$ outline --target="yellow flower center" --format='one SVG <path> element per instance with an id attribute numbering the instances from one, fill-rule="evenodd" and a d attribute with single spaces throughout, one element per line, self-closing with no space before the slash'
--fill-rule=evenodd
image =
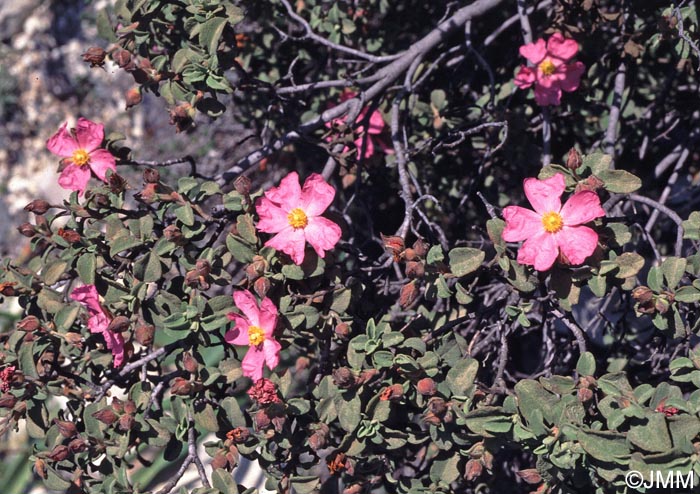
<path id="1" fill-rule="evenodd" d="M 89 163 L 89 153 L 84 150 L 83 148 L 75 150 L 71 158 L 73 163 L 77 166 L 83 166 Z"/>
<path id="2" fill-rule="evenodd" d="M 552 211 L 544 214 L 541 220 L 544 228 L 547 232 L 551 233 L 555 233 L 561 230 L 563 226 L 563 220 L 560 214 L 556 212 Z"/>
<path id="3" fill-rule="evenodd" d="M 252 346 L 257 346 L 263 343 L 265 339 L 265 335 L 263 330 L 259 327 L 250 325 L 248 330 L 249 340 L 249 344 Z"/>
<path id="4" fill-rule="evenodd" d="M 555 72 L 556 68 L 553 62 L 548 58 L 547 58 L 538 65 L 540 69 L 544 75 L 549 76 L 553 74 Z"/>
<path id="5" fill-rule="evenodd" d="M 301 228 L 305 228 L 308 223 L 308 218 L 305 212 L 300 208 L 296 208 L 291 210 L 287 216 L 288 221 L 291 226 L 296 229 Z"/>

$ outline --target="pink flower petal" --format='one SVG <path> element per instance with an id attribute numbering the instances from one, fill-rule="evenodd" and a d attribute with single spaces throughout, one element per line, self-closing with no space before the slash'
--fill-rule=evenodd
<path id="1" fill-rule="evenodd" d="M 383 130 L 385 126 L 385 123 L 380 112 L 375 110 L 370 117 L 368 133 L 371 134 L 380 134 Z"/>
<path id="2" fill-rule="evenodd" d="M 110 319 L 104 313 L 100 307 L 100 312 L 91 312 L 90 309 L 88 310 L 91 315 L 88 320 L 88 327 L 91 333 L 100 334 L 107 333 L 107 328 L 110 323 Z"/>
<path id="3" fill-rule="evenodd" d="M 561 33 L 554 33 L 549 39 L 547 43 L 547 51 L 550 56 L 565 62 L 569 60 L 575 56 L 578 50 L 578 45 L 576 41 L 572 39 L 565 39 Z"/>
<path id="4" fill-rule="evenodd" d="M 84 118 L 79 118 L 75 128 L 75 133 L 79 147 L 90 153 L 101 146 L 104 138 L 104 126 L 101 124 L 97 124 Z"/>
<path id="5" fill-rule="evenodd" d="M 227 315 L 230 320 L 234 321 L 234 327 L 227 331 L 224 338 L 227 343 L 234 345 L 249 345 L 249 338 L 248 329 L 250 325 L 246 319 L 236 314 L 231 313 Z"/>
<path id="6" fill-rule="evenodd" d="M 605 211 L 602 209 L 599 196 L 594 191 L 581 191 L 571 196 L 562 208 L 560 213 L 563 219 L 564 225 L 571 226 L 579 225 L 593 220 L 597 218 L 605 216 Z"/>
<path id="7" fill-rule="evenodd" d="M 103 311 L 99 302 L 99 295 L 95 286 L 96 285 L 84 285 L 73 289 L 70 295 L 71 299 L 79 302 L 85 305 L 92 314 L 97 313 L 102 313 Z"/>
<path id="8" fill-rule="evenodd" d="M 57 133 L 47 140 L 47 149 L 52 153 L 64 158 L 72 156 L 73 152 L 79 148 L 79 144 L 70 133 L 67 128 L 67 121 L 60 128 Z"/>
<path id="9" fill-rule="evenodd" d="M 542 214 L 553 211 L 558 213 L 561 208 L 561 203 L 560 199 L 566 187 L 565 179 L 563 174 L 557 173 L 551 177 L 541 180 L 534 178 L 529 178 L 524 180 L 524 187 L 525 193 L 530 203 L 538 214 Z"/>
<path id="10" fill-rule="evenodd" d="M 304 228 L 295 229 L 289 226 L 282 230 L 276 235 L 265 243 L 265 246 L 271 247 L 277 250 L 288 254 L 292 259 L 295 264 L 300 265 L 303 263 L 304 257 L 305 241 Z"/>
<path id="11" fill-rule="evenodd" d="M 66 189 L 79 191 L 80 196 L 84 193 L 91 176 L 91 172 L 89 168 L 85 166 L 68 165 L 61 173 L 58 179 L 58 184 L 62 187 Z"/>
<path id="12" fill-rule="evenodd" d="M 358 160 L 364 157 L 366 159 L 370 158 L 374 154 L 374 150 L 375 150 L 372 138 L 369 134 L 363 134 L 354 141 L 357 151 L 357 156 Z"/>
<path id="13" fill-rule="evenodd" d="M 566 64 L 565 78 L 561 81 L 560 85 L 561 89 L 567 92 L 571 92 L 576 90 L 579 86 L 580 80 L 582 76 L 585 71 L 585 65 L 581 62 L 577 62 L 567 65 Z"/>
<path id="14" fill-rule="evenodd" d="M 331 204 L 335 196 L 335 189 L 329 184 L 325 180 L 320 174 L 314 173 L 307 178 L 301 192 L 300 208 L 310 217 L 317 216 L 323 213 Z"/>
<path id="15" fill-rule="evenodd" d="M 502 212 L 506 225 L 502 233 L 502 238 L 507 242 L 518 242 L 532 237 L 543 230 L 543 227 L 540 215 L 530 210 L 517 206 L 507 206 Z"/>
<path id="16" fill-rule="evenodd" d="M 233 296 L 236 307 L 242 311 L 251 326 L 260 326 L 260 311 L 254 295 L 247 290 L 241 290 L 234 292 Z"/>
<path id="17" fill-rule="evenodd" d="M 242 362 L 241 366 L 243 370 L 243 375 L 250 377 L 254 381 L 261 379 L 263 375 L 263 368 L 265 356 L 263 352 L 256 347 L 250 347 L 247 352 Z"/>
<path id="18" fill-rule="evenodd" d="M 123 364 L 125 357 L 125 349 L 123 337 L 121 334 L 108 331 L 104 331 L 103 336 L 105 340 L 107 348 L 111 350 L 113 357 L 113 364 L 115 367 L 119 367 Z"/>
<path id="19" fill-rule="evenodd" d="M 265 362 L 272 371 L 279 363 L 279 356 L 281 349 L 280 343 L 273 339 L 266 339 L 263 343 L 262 350 L 265 358 Z"/>
<path id="20" fill-rule="evenodd" d="M 304 230 L 304 234 L 306 239 L 320 257 L 325 257 L 325 251 L 333 249 L 340 239 L 343 232 L 337 224 L 323 217 L 316 217 L 310 218 L 307 226 Z"/>
<path id="21" fill-rule="evenodd" d="M 284 210 L 289 211 L 299 206 L 301 194 L 301 189 L 297 172 L 291 172 L 281 180 L 279 187 L 273 187 L 265 192 L 265 196 L 272 201 L 280 206 Z"/>
<path id="22" fill-rule="evenodd" d="M 533 265 L 536 270 L 541 271 L 546 271 L 552 267 L 559 254 L 558 246 L 554 235 L 543 231 L 525 241 L 518 252 L 517 261 L 522 264 Z"/>
<path id="23" fill-rule="evenodd" d="M 535 89 L 535 99 L 537 104 L 541 106 L 548 106 L 552 105 L 556 106 L 560 104 L 561 90 L 558 85 L 551 87 L 544 87 L 540 84 L 536 84 Z"/>
<path id="24" fill-rule="evenodd" d="M 531 68 L 524 65 L 521 65 L 519 72 L 516 74 L 514 82 L 520 89 L 525 89 L 530 87 L 534 83 L 536 79 L 536 75 L 535 71 Z"/>
<path id="25" fill-rule="evenodd" d="M 97 149 L 89 153 L 90 157 L 89 166 L 98 178 L 103 181 L 106 181 L 106 174 L 107 170 L 112 170 L 112 172 L 116 172 L 116 162 L 114 157 L 110 152 L 105 149 Z"/>
<path id="26" fill-rule="evenodd" d="M 538 39 L 535 43 L 527 44 L 520 47 L 519 50 L 520 55 L 527 59 L 530 62 L 534 64 L 539 64 L 545 57 L 547 53 L 546 44 L 544 39 Z"/>
<path id="27" fill-rule="evenodd" d="M 556 234 L 556 239 L 559 246 L 563 253 L 569 260 L 574 265 L 582 264 L 595 250 L 598 242 L 598 236 L 596 232 L 590 228 L 585 226 L 565 226 L 561 231 Z"/>
<path id="28" fill-rule="evenodd" d="M 256 202 L 256 210 L 260 219 L 255 227 L 260 231 L 268 233 L 277 233 L 285 228 L 289 227 L 288 212 L 283 210 L 266 197 L 259 197 Z"/>
<path id="29" fill-rule="evenodd" d="M 266 338 L 270 338 L 274 332 L 277 322 L 278 310 L 270 298 L 266 297 L 261 301 L 260 312 L 260 323 Z"/>

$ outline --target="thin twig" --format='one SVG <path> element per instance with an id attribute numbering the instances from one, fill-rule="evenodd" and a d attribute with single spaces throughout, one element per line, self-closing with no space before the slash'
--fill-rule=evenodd
<path id="1" fill-rule="evenodd" d="M 580 327 L 572 319 L 574 318 L 564 314 L 554 307 L 551 311 L 552 314 L 560 320 L 567 326 L 574 336 L 577 342 L 580 354 L 586 353 L 586 343 L 584 334 Z"/>
<path id="2" fill-rule="evenodd" d="M 542 106 L 542 127 L 543 149 L 542 163 L 544 167 L 551 163 L 551 117 L 550 110 L 548 106 Z"/>
<path id="3" fill-rule="evenodd" d="M 615 145 L 617 140 L 618 130 L 618 124 L 621 112 L 623 93 L 625 88 L 626 78 L 626 64 L 624 60 L 620 63 L 614 82 L 614 90 L 613 99 L 609 111 L 609 117 L 608 124 L 603 145 L 604 151 L 608 154 L 613 157 L 610 167 L 615 169 Z"/>

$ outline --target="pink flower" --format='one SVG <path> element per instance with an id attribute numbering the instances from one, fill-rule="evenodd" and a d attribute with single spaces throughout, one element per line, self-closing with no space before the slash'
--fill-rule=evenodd
<path id="1" fill-rule="evenodd" d="M 66 165 L 63 169 L 58 180 L 59 185 L 66 189 L 79 191 L 79 195 L 83 194 L 91 176 L 91 170 L 101 181 L 106 181 L 106 170 L 116 171 L 115 158 L 105 149 L 100 149 L 104 136 L 104 126 L 93 122 L 84 118 L 80 118 L 75 128 L 68 131 L 66 122 L 47 142 L 47 147 L 49 151 L 63 158 L 62 162 Z"/>
<path id="2" fill-rule="evenodd" d="M 559 173 L 545 180 L 529 178 L 524 181 L 525 193 L 535 212 L 516 206 L 509 206 L 503 209 L 503 216 L 507 223 L 501 237 L 508 242 L 516 242 L 525 240 L 518 253 L 517 261 L 522 264 L 534 265 L 535 270 L 545 271 L 551 268 L 560 253 L 572 264 L 582 264 L 594 251 L 597 245 L 598 235 L 591 228 L 581 225 L 605 215 L 597 193 L 590 191 L 583 191 L 573 194 L 562 208 L 561 196 L 566 188 L 564 174 Z"/>
<path id="3" fill-rule="evenodd" d="M 379 136 L 383 132 L 385 125 L 382 115 L 378 110 L 373 111 L 369 117 L 368 128 L 365 130 L 365 125 L 367 114 L 369 107 L 364 107 L 356 119 L 357 127 L 355 132 L 358 136 L 354 141 L 357 151 L 357 158 L 370 158 L 374 153 L 377 146 L 381 148 L 385 153 L 390 154 L 393 152 Z M 341 103 L 357 96 L 357 93 L 352 91 L 344 91 L 339 98 Z M 346 122 L 348 116 L 345 116 L 326 123 L 326 127 L 330 128 L 334 125 Z M 349 148 L 346 146 L 342 152 L 346 152 Z"/>
<path id="4" fill-rule="evenodd" d="M 112 352 L 114 359 L 114 367 L 120 367 L 124 361 L 125 356 L 124 341 L 122 335 L 109 330 L 110 318 L 102 307 L 99 301 L 99 295 L 95 285 L 86 285 L 84 286 L 75 288 L 71 293 L 71 299 L 79 302 L 87 308 L 89 314 L 88 325 L 91 333 L 97 333 L 102 334 L 107 346 Z"/>
<path id="5" fill-rule="evenodd" d="M 10 390 L 12 379 L 16 370 L 16 366 L 11 365 L 6 367 L 0 371 L 0 391 L 4 392 L 8 392 Z"/>
<path id="6" fill-rule="evenodd" d="M 565 39 L 560 33 L 556 33 L 551 36 L 546 44 L 542 38 L 533 43 L 521 46 L 519 50 L 520 54 L 535 66 L 533 67 L 521 66 L 519 71 L 515 78 L 515 83 L 520 89 L 525 89 L 535 85 L 535 98 L 539 106 L 559 105 L 562 91 L 572 92 L 578 88 L 581 76 L 586 68 L 582 62 L 567 63 L 577 54 L 578 44 L 573 39 Z"/>
<path id="7" fill-rule="evenodd" d="M 302 264 L 307 240 L 320 257 L 324 257 L 326 251 L 332 249 L 341 238 L 341 230 L 338 225 L 320 215 L 329 207 L 335 195 L 335 189 L 325 181 L 320 174 L 312 174 L 307 178 L 302 189 L 299 184 L 299 178 L 297 172 L 291 172 L 283 179 L 278 187 L 274 187 L 265 192 L 265 196 L 256 200 L 256 208 L 260 219 L 257 225 L 257 230 L 268 233 L 277 233 L 265 245 L 288 254 L 297 265 Z"/>
<path id="8" fill-rule="evenodd" d="M 262 378 L 264 363 L 271 369 L 278 365 L 281 346 L 272 336 L 277 323 L 277 309 L 274 304 L 269 298 L 265 297 L 259 306 L 251 291 L 236 291 L 233 296 L 236 307 L 242 311 L 243 315 L 229 313 L 228 318 L 234 322 L 234 327 L 225 333 L 225 340 L 229 343 L 235 345 L 249 345 L 249 349 L 242 362 L 243 374 L 256 382 Z"/>

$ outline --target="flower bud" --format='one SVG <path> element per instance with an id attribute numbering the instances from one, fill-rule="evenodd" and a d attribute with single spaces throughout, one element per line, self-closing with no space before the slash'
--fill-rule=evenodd
<path id="1" fill-rule="evenodd" d="M 118 195 L 124 192 L 128 188 L 130 188 L 127 181 L 120 175 L 116 173 L 112 173 L 108 179 L 108 183 L 110 190 L 113 194 Z"/>
<path id="2" fill-rule="evenodd" d="M 128 317 L 124 316 L 117 316 L 111 321 L 106 330 L 113 333 L 121 333 L 128 330 L 131 323 Z"/>
<path id="3" fill-rule="evenodd" d="M 64 335 L 64 337 L 65 341 L 71 345 L 72 345 L 78 348 L 82 348 L 83 340 L 83 338 L 81 334 L 73 332 L 69 332 Z"/>
<path id="4" fill-rule="evenodd" d="M 116 397 L 112 399 L 111 405 L 113 410 L 118 414 L 123 414 L 124 412 L 124 402 Z"/>
<path id="5" fill-rule="evenodd" d="M 178 133 L 189 129 L 193 123 L 193 119 L 195 112 L 191 105 L 188 103 L 183 103 L 170 110 L 170 124 L 176 126 L 176 132 Z"/>
<path id="6" fill-rule="evenodd" d="M 425 258 L 431 246 L 422 239 L 417 239 L 414 243 L 412 247 L 416 254 L 417 255 L 422 258 Z"/>
<path id="7" fill-rule="evenodd" d="M 29 223 L 23 223 L 17 228 L 20 234 L 26 237 L 31 238 L 36 235 L 36 231 L 34 226 Z"/>
<path id="8" fill-rule="evenodd" d="M 131 54 L 129 51 L 122 49 L 118 49 L 112 53 L 111 58 L 119 67 L 127 69 L 128 68 L 133 68 L 134 66 L 131 59 L 132 59 Z"/>
<path id="9" fill-rule="evenodd" d="M 87 440 L 83 438 L 79 437 L 69 442 L 68 447 L 71 452 L 75 454 L 87 450 L 89 444 Z"/>
<path id="10" fill-rule="evenodd" d="M 1 283 L 0 284 L 0 294 L 5 296 L 12 297 L 16 295 L 17 295 L 17 290 L 14 288 L 17 284 L 17 282 L 3 282 Z"/>
<path id="11" fill-rule="evenodd" d="M 106 407 L 92 414 L 94 418 L 106 425 L 111 425 L 118 420 L 117 416 L 114 412 L 111 407 Z"/>
<path id="12" fill-rule="evenodd" d="M 92 200 L 94 205 L 98 208 L 106 208 L 110 206 L 110 201 L 108 197 L 104 194 L 100 193 L 96 193 L 92 195 Z"/>
<path id="13" fill-rule="evenodd" d="M 632 296 L 636 301 L 641 303 L 648 302 L 653 299 L 653 291 L 649 288 L 645 286 L 640 286 L 635 288 L 632 292 Z"/>
<path id="14" fill-rule="evenodd" d="M 400 255 L 405 249 L 405 244 L 403 238 L 398 236 L 386 236 L 380 233 L 382 241 L 384 245 L 385 251 L 392 255 L 395 261 L 399 261 Z"/>
<path id="15" fill-rule="evenodd" d="M 350 328 L 348 324 L 344 322 L 340 322 L 342 323 L 337 324 L 334 330 L 335 334 L 341 339 L 345 339 L 349 336 L 350 332 Z"/>
<path id="16" fill-rule="evenodd" d="M 582 403 L 584 403 L 590 401 L 593 397 L 593 391 L 587 388 L 580 388 L 577 390 L 577 394 L 578 400 Z"/>
<path id="17" fill-rule="evenodd" d="M 170 390 L 173 395 L 186 396 L 195 394 L 202 390 L 203 387 L 201 383 L 196 381 L 192 382 L 180 377 L 175 377 L 171 383 Z"/>
<path id="18" fill-rule="evenodd" d="M 416 388 L 419 393 L 424 396 L 433 396 L 437 391 L 437 386 L 434 380 L 428 377 L 427 377 L 417 381 Z"/>
<path id="19" fill-rule="evenodd" d="M 29 315 L 17 323 L 17 329 L 22 331 L 31 332 L 38 330 L 42 326 L 38 318 L 32 315 Z"/>
<path id="20" fill-rule="evenodd" d="M 70 452 L 68 447 L 64 445 L 57 445 L 51 452 L 46 455 L 47 458 L 53 461 L 59 462 L 65 460 L 69 456 Z"/>
<path id="21" fill-rule="evenodd" d="M 180 246 L 186 244 L 188 240 L 184 236 L 179 228 L 175 225 L 169 225 L 164 229 L 163 233 L 165 238 L 170 241 Z"/>
<path id="22" fill-rule="evenodd" d="M 448 406 L 445 401 L 441 398 L 437 397 L 432 397 L 428 403 L 428 407 L 429 411 L 438 416 L 444 415 L 448 408 Z"/>
<path id="23" fill-rule="evenodd" d="M 467 463 L 465 467 L 465 476 L 464 474 L 465 479 L 469 481 L 473 480 L 479 476 L 480 476 L 483 470 L 483 466 L 479 460 L 475 459 L 470 459 Z"/>
<path id="24" fill-rule="evenodd" d="M 406 276 L 413 279 L 417 278 L 421 278 L 425 273 L 425 268 L 422 262 L 416 261 L 410 261 L 406 263 Z"/>
<path id="25" fill-rule="evenodd" d="M 582 191 L 594 191 L 594 192 L 604 186 L 604 182 L 600 179 L 594 175 L 592 175 L 585 179 L 586 180 L 581 181 L 577 184 L 575 189 L 575 193 Z"/>
<path id="26" fill-rule="evenodd" d="M 34 465 L 34 468 L 36 473 L 40 478 L 45 479 L 47 478 L 46 464 L 44 460 L 40 458 L 36 458 Z"/>
<path id="27" fill-rule="evenodd" d="M 568 169 L 574 171 L 580 167 L 582 163 L 582 158 L 580 153 L 573 146 L 569 151 L 567 158 L 567 165 L 566 165 Z"/>
<path id="28" fill-rule="evenodd" d="M 107 54 L 105 50 L 100 47 L 94 46 L 87 49 L 82 55 L 83 61 L 90 63 L 90 68 L 101 67 L 103 66 Z"/>
<path id="29" fill-rule="evenodd" d="M 54 419 L 54 423 L 57 427 L 59 432 L 63 437 L 68 438 L 74 437 L 77 433 L 77 427 L 73 422 Z"/>
<path id="30" fill-rule="evenodd" d="M 130 399 L 127 399 L 124 403 L 124 413 L 131 414 L 135 414 L 137 410 L 137 409 L 136 405 L 134 401 Z"/>
<path id="31" fill-rule="evenodd" d="M 125 95 L 125 109 L 127 110 L 135 106 L 136 106 L 142 102 L 142 94 L 140 86 L 130 88 Z"/>
<path id="32" fill-rule="evenodd" d="M 295 364 L 295 368 L 296 372 L 300 372 L 309 368 L 310 364 L 310 360 L 308 357 L 304 356 L 299 356 L 301 357 L 298 357 Z"/>
<path id="33" fill-rule="evenodd" d="M 255 419 L 256 429 L 257 431 L 263 430 L 267 428 L 271 425 L 271 421 L 264 409 L 261 409 L 256 412 L 254 419 Z"/>
<path id="34" fill-rule="evenodd" d="M 69 229 L 59 228 L 57 234 L 62 238 L 69 244 L 75 244 L 81 242 L 81 235 L 77 231 Z"/>
<path id="35" fill-rule="evenodd" d="M 264 277 L 261 277 L 256 280 L 253 285 L 254 290 L 261 299 L 265 297 L 271 286 L 269 279 Z"/>
<path id="36" fill-rule="evenodd" d="M 119 419 L 118 427 L 121 431 L 126 432 L 130 431 L 133 425 L 134 419 L 133 415 L 127 414 L 123 414 Z"/>
<path id="37" fill-rule="evenodd" d="M 525 482 L 529 484 L 538 484 L 542 482 L 542 478 L 537 469 L 525 469 L 516 472 L 516 475 L 522 479 Z"/>
<path id="38" fill-rule="evenodd" d="M 240 194 L 244 196 L 248 196 L 250 192 L 251 186 L 251 180 L 247 176 L 241 175 L 235 179 L 234 184 L 234 189 Z"/>
<path id="39" fill-rule="evenodd" d="M 211 462 L 211 468 L 214 470 L 226 468 L 228 461 L 224 452 L 218 452 L 214 457 Z"/>
<path id="40" fill-rule="evenodd" d="M 141 323 L 135 328 L 134 333 L 134 339 L 140 344 L 144 346 L 149 346 L 153 343 L 155 328 L 155 326 L 149 324 Z"/>
<path id="41" fill-rule="evenodd" d="M 192 374 L 198 371 L 198 364 L 197 362 L 190 352 L 184 352 L 182 355 L 182 360 L 183 366 L 185 370 Z"/>
<path id="42" fill-rule="evenodd" d="M 385 388 L 384 388 L 380 394 L 380 401 L 398 401 L 402 397 L 404 393 L 402 385 L 398 384 L 394 384 Z"/>
<path id="43" fill-rule="evenodd" d="M 399 302 L 400 306 L 405 309 L 409 307 L 415 301 L 419 294 L 419 290 L 414 281 L 407 284 L 403 286 L 400 293 Z"/>
<path id="44" fill-rule="evenodd" d="M 330 474 L 333 475 L 340 473 L 346 469 L 347 465 L 347 459 L 345 453 L 341 452 L 337 452 L 334 454 L 329 456 L 329 460 L 327 460 L 327 464 Z"/>
<path id="45" fill-rule="evenodd" d="M 24 207 L 25 211 L 33 213 L 37 215 L 42 215 L 46 213 L 51 207 L 47 201 L 38 199 L 32 201 Z"/>
<path id="46" fill-rule="evenodd" d="M 409 261 L 416 261 L 420 259 L 416 252 L 413 248 L 408 248 L 404 250 L 403 255 L 404 260 Z"/>
<path id="47" fill-rule="evenodd" d="M 146 168 L 143 173 L 143 178 L 144 182 L 148 183 L 152 183 L 154 184 L 160 182 L 160 175 L 158 170 L 154 168 Z"/>
<path id="48" fill-rule="evenodd" d="M 339 388 L 344 389 L 348 389 L 354 386 L 356 382 L 355 376 L 349 368 L 345 367 L 341 367 L 333 371 L 332 376 L 334 382 Z"/>

